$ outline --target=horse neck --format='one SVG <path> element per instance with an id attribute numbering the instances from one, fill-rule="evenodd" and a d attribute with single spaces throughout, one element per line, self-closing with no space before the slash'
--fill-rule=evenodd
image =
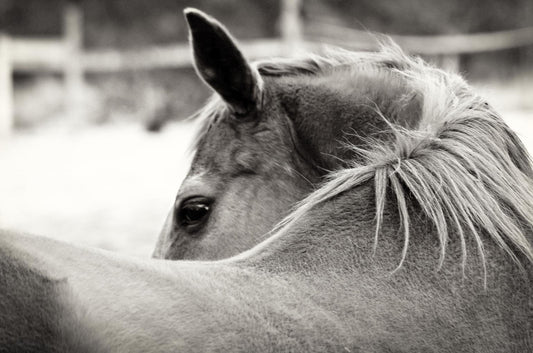
<path id="1" fill-rule="evenodd" d="M 362 330 L 371 340 L 380 340 L 380 334 L 389 345 L 396 341 L 398 351 L 409 351 L 409 344 L 414 344 L 410 349 L 415 351 L 426 345 L 442 347 L 442 351 L 453 351 L 466 344 L 482 351 L 490 351 L 497 347 L 504 351 L 533 344 L 528 339 L 532 333 L 530 308 L 532 295 L 532 266 L 528 265 L 525 274 L 496 243 L 487 237 L 484 249 L 487 261 L 485 273 L 473 240 L 468 242 L 469 256 L 463 268 L 461 261 L 461 244 L 457 234 L 450 234 L 450 242 L 444 264 L 439 269 L 439 244 L 436 230 L 425 219 L 416 205 L 408 206 L 412 221 L 410 245 L 404 263 L 399 267 L 404 240 L 397 208 L 391 194 L 385 207 L 383 225 L 376 248 L 374 243 L 375 209 L 373 181 L 370 181 L 317 206 L 264 244 L 249 252 L 239 260 L 248 265 L 277 274 L 286 272 L 303 274 L 304 279 L 322 290 L 312 295 L 313 300 L 327 306 L 336 306 L 336 312 L 357 313 L 358 317 L 369 317 L 377 320 Z M 409 327 L 411 343 L 404 341 L 401 327 Z M 353 318 L 343 318 L 339 318 L 356 326 L 361 323 Z M 416 343 L 415 337 L 423 337 L 426 341 Z"/>
<path id="2" fill-rule="evenodd" d="M 399 219 L 395 210 L 389 206 L 385 211 L 388 218 L 382 233 L 379 250 L 388 252 L 379 257 L 377 252 L 371 260 L 374 246 L 375 212 L 374 190 L 371 182 L 367 182 L 341 195 L 317 205 L 292 221 L 269 239 L 251 250 L 235 258 L 251 265 L 272 270 L 281 269 L 289 269 L 294 272 L 305 271 L 329 272 L 338 270 L 344 273 L 357 272 L 371 263 L 378 264 L 385 270 L 393 271 L 401 252 L 401 239 L 398 233 Z"/>
<path id="3" fill-rule="evenodd" d="M 367 271 L 373 275 L 380 274 L 384 276 L 400 277 L 404 274 L 432 278 L 445 278 L 463 283 L 470 283 L 474 288 L 483 289 L 483 275 L 493 276 L 489 268 L 485 271 L 473 237 L 466 236 L 468 256 L 465 265 L 462 261 L 462 246 L 460 237 L 453 229 L 449 229 L 449 242 L 443 264 L 439 264 L 440 248 L 436 228 L 423 213 L 417 204 L 407 202 L 407 211 L 410 216 L 410 238 L 405 258 L 401 255 L 405 244 L 405 238 L 396 198 L 390 189 L 388 190 L 384 207 L 382 225 L 376 238 L 376 210 L 374 180 L 370 179 L 351 189 L 315 205 L 289 221 L 287 226 L 281 228 L 279 232 L 263 243 L 235 258 L 241 261 L 273 270 L 282 268 L 296 271 L 306 271 L 329 272 L 338 270 L 344 273 L 352 272 L 358 276 Z M 486 265 L 498 272 L 507 271 L 521 273 L 520 268 L 491 237 L 487 235 L 482 240 L 487 261 Z M 531 237 L 531 230 L 525 229 Z"/>
<path id="4" fill-rule="evenodd" d="M 367 147 L 370 139 L 386 140 L 392 138 L 388 122 L 407 127 L 414 127 L 420 118 L 421 104 L 420 99 L 399 76 L 394 76 L 390 73 L 373 71 L 353 73 L 348 69 L 332 72 L 328 74 L 306 77 L 299 76 L 282 78 L 279 83 L 282 94 L 282 103 L 292 120 L 302 148 L 310 155 L 313 162 L 326 170 L 334 170 L 346 165 L 344 161 L 357 160 L 361 158 L 353 149 L 347 148 L 346 143 L 363 148 Z"/>
<path id="5" fill-rule="evenodd" d="M 242 256 L 240 260 L 250 265 L 276 273 L 284 271 L 309 274 L 321 280 L 325 288 L 335 288 L 340 285 L 334 282 L 343 277 L 341 288 L 349 284 L 351 290 L 363 290 L 372 293 L 382 291 L 393 292 L 406 297 L 420 295 L 420 305 L 435 305 L 434 299 L 439 298 L 441 306 L 454 312 L 450 305 L 455 302 L 463 316 L 472 302 L 492 297 L 491 300 L 501 300 L 500 305 L 493 306 L 494 302 L 480 310 L 487 310 L 479 315 L 491 317 L 490 309 L 498 313 L 502 321 L 516 320 L 527 323 L 531 318 L 524 311 L 532 297 L 533 267 L 530 263 L 524 262 L 527 271 L 522 271 L 504 250 L 487 235 L 482 234 L 486 261 L 485 268 L 477 250 L 477 245 L 472 236 L 466 238 L 467 258 L 464 265 L 462 259 L 462 245 L 459 235 L 450 229 L 449 240 L 444 261 L 439 267 L 440 248 L 436 229 L 428 220 L 416 204 L 407 204 L 410 217 L 410 238 L 406 256 L 402 261 L 402 252 L 405 241 L 395 197 L 389 191 L 383 214 L 383 224 L 376 244 L 375 240 L 376 212 L 374 181 L 370 180 L 319 204 L 309 210 L 267 241 Z"/>

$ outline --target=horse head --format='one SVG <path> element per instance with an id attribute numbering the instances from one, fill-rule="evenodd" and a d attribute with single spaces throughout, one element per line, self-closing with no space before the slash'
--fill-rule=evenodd
<path id="1" fill-rule="evenodd" d="M 280 221 L 291 211 L 295 203 L 314 190 L 328 172 L 347 166 L 345 161 L 358 160 L 357 150 L 346 145 L 364 149 L 370 139 L 387 139 L 390 122 L 405 126 L 415 125 L 420 113 L 420 103 L 417 93 L 406 88 L 403 77 L 396 72 L 397 64 L 385 56 L 335 50 L 321 56 L 311 55 L 296 59 L 280 59 L 254 63 L 247 61 L 236 42 L 221 23 L 197 10 L 186 10 L 185 14 L 189 27 L 195 67 L 199 76 L 215 93 L 211 100 L 198 114 L 204 122 L 195 144 L 195 153 L 191 168 L 180 189 L 157 243 L 153 256 L 171 259 L 217 259 L 234 255 L 255 245 Z"/>

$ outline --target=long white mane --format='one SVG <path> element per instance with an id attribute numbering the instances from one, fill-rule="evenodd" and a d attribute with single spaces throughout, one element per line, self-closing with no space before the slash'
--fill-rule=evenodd
<path id="1" fill-rule="evenodd" d="M 533 174 L 530 159 L 526 150 L 516 135 L 481 97 L 475 95 L 461 77 L 432 67 L 420 60 L 407 57 L 398 47 L 388 44 L 379 53 L 366 55 L 367 62 L 390 63 L 389 68 L 404 77 L 406 81 L 423 99 L 422 116 L 417 127 L 411 130 L 390 125 L 395 137 L 389 145 L 380 140 L 370 144 L 371 148 L 362 150 L 352 146 L 357 152 L 365 157 L 363 163 L 353 163 L 351 168 L 336 171 L 329 176 L 329 180 L 319 189 L 300 202 L 299 207 L 280 224 L 277 229 L 288 226 L 318 204 L 372 179 L 375 185 L 376 219 L 375 247 L 379 239 L 388 188 L 392 189 L 395 196 L 404 235 L 404 246 L 399 268 L 404 260 L 409 247 L 410 231 L 410 218 L 407 205 L 414 199 L 436 228 L 440 247 L 440 266 L 444 262 L 449 233 L 452 229 L 460 236 L 463 266 L 467 258 L 466 237 L 473 237 L 485 267 L 482 232 L 486 233 L 517 262 L 517 251 L 523 253 L 529 261 L 533 261 L 533 248 L 525 234 L 533 230 Z"/>

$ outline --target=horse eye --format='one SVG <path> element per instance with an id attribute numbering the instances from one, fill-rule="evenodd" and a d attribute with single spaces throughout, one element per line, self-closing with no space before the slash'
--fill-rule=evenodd
<path id="1" fill-rule="evenodd" d="M 190 230 L 197 230 L 205 221 L 211 209 L 211 204 L 212 202 L 208 199 L 201 197 L 196 197 L 184 201 L 181 205 L 178 211 L 178 221 L 179 225 L 190 228 Z"/>

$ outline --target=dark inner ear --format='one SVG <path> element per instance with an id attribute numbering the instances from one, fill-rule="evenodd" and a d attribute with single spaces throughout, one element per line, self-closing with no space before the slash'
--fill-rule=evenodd
<path id="1" fill-rule="evenodd" d="M 255 106 L 258 93 L 258 85 L 256 75 L 246 60 L 229 33 L 218 21 L 195 9 L 187 9 L 183 12 L 188 22 L 196 69 L 201 78 L 217 92 L 231 107 L 237 114 L 245 114 L 251 111 Z"/>

